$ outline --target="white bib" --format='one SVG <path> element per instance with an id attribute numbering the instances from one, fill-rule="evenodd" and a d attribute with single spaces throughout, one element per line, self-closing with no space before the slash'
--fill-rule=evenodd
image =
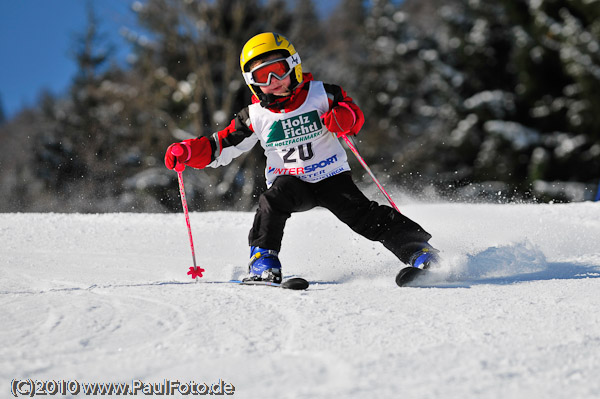
<path id="1" fill-rule="evenodd" d="M 249 106 L 249 114 L 252 127 L 265 153 L 267 160 L 265 172 L 267 187 L 271 186 L 276 178 L 282 175 L 293 175 L 306 182 L 316 182 L 345 171 L 350 170 L 345 151 L 339 142 L 335 134 L 330 132 L 322 123 L 321 116 L 329 110 L 328 98 L 322 82 L 311 80 L 308 94 L 304 103 L 296 110 L 285 113 L 275 113 L 263 107 L 257 103 Z"/>

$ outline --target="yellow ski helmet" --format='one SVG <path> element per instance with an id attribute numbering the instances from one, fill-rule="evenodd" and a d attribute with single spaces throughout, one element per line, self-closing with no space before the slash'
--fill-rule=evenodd
<path id="1" fill-rule="evenodd" d="M 295 62 L 287 61 L 293 71 L 290 76 L 292 77 L 292 88 L 296 87 L 303 80 L 302 75 L 302 71 L 300 59 L 294 47 L 287 38 L 280 34 L 273 32 L 266 32 L 257 35 L 248 40 L 244 46 L 240 55 L 240 66 L 246 82 L 254 95 L 261 99 L 262 90 L 258 90 L 246 76 L 249 71 L 249 67 L 254 59 L 265 56 L 269 53 L 279 51 L 287 54 L 288 57 L 296 55 Z"/>

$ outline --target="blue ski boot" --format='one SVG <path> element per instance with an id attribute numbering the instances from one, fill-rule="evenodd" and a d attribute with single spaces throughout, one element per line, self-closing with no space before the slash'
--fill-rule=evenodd
<path id="1" fill-rule="evenodd" d="M 280 284 L 282 281 L 281 264 L 278 258 L 278 251 L 251 246 L 251 256 L 249 264 L 249 274 L 242 281 L 266 281 Z"/>
<path id="2" fill-rule="evenodd" d="M 425 243 L 422 249 L 419 250 L 412 255 L 410 259 L 410 263 L 412 267 L 418 268 L 423 270 L 428 269 L 433 265 L 439 264 L 439 251 L 435 249 L 429 244 Z"/>

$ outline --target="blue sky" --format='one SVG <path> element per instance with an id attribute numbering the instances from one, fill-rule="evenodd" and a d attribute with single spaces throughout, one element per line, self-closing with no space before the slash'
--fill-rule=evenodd
<path id="1" fill-rule="evenodd" d="M 87 25 L 87 0 L 0 0 L 0 103 L 7 117 L 11 117 L 23 107 L 34 105 L 43 89 L 58 95 L 63 94 L 71 82 L 76 70 L 75 62 L 69 55 L 74 42 L 73 35 L 84 32 Z M 123 60 L 127 52 L 127 46 L 119 34 L 119 27 L 135 27 L 135 15 L 128 9 L 133 0 L 93 0 L 92 3 L 100 20 L 100 30 L 108 35 L 107 40 L 116 46 L 118 59 Z M 314 2 L 321 11 L 329 10 L 340 0 L 315 0 Z"/>
<path id="2" fill-rule="evenodd" d="M 0 95 L 2 106 L 8 118 L 24 106 L 33 105 L 44 88 L 55 94 L 62 94 L 70 84 L 76 69 L 75 63 L 69 53 L 73 43 L 73 35 L 83 32 L 87 24 L 86 0 L 0 0 Z M 93 4 L 101 21 L 101 30 L 108 35 L 108 40 L 121 47 L 118 54 L 122 59 L 127 51 L 118 33 L 120 26 L 133 26 L 136 17 L 129 10 L 130 0 L 95 0 Z"/>

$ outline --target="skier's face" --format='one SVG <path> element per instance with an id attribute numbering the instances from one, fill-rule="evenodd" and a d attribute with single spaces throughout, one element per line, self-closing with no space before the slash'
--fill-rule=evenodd
<path id="1" fill-rule="evenodd" d="M 284 78 L 280 80 L 277 78 L 271 78 L 269 86 L 261 86 L 260 89 L 263 93 L 267 94 L 271 94 L 279 96 L 287 96 L 291 94 L 290 88 L 291 84 L 291 79 L 289 75 Z M 281 58 L 281 55 L 274 54 L 257 63 L 250 66 L 252 70 L 263 63 L 266 63 L 275 59 Z"/>
<path id="2" fill-rule="evenodd" d="M 279 96 L 286 96 L 291 94 L 289 88 L 291 84 L 291 78 L 288 76 L 282 80 L 276 79 L 272 79 L 269 86 L 260 87 L 264 94 L 273 94 Z"/>

